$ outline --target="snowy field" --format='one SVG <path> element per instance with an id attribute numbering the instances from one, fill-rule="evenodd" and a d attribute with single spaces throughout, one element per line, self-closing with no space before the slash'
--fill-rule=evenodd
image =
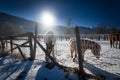
<path id="1" fill-rule="evenodd" d="M 36 60 L 34 61 L 27 61 L 25 62 L 18 59 L 14 59 L 7 56 L 8 57 L 1 57 L 0 60 L 0 80 L 78 80 L 76 74 L 72 74 L 67 77 L 66 78 L 67 72 L 64 71 L 60 69 L 56 66 L 52 69 L 50 70 L 46 68 L 45 67 L 45 63 L 46 65 L 44 58 L 45 56 L 43 51 L 37 46 Z M 94 56 L 90 50 L 87 50 L 85 53 L 85 60 L 84 64 L 85 70 L 87 69 L 92 71 L 92 72 L 100 75 L 104 75 L 106 78 L 106 80 L 115 80 L 116 78 L 119 80 L 120 80 L 120 49 L 110 48 L 110 46 L 109 41 L 95 41 L 100 44 L 102 49 L 101 50 L 101 55 L 99 59 L 98 59 Z M 70 56 L 70 50 L 69 46 L 68 41 L 63 41 L 57 40 L 55 48 L 55 54 L 57 62 L 63 65 L 70 67 L 78 67 L 78 61 L 73 62 Z M 27 56 L 29 56 L 29 50 L 24 48 L 25 49 L 22 49 L 26 55 Z M 43 41 L 39 42 L 45 47 L 45 45 Z M 15 52 L 18 53 L 17 49 Z M 16 43 L 18 43 L 17 41 Z"/>

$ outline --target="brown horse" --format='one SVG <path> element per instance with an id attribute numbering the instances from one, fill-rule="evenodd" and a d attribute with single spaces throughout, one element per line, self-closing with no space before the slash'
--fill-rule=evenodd
<path id="1" fill-rule="evenodd" d="M 53 32 L 52 31 L 48 31 L 45 35 L 44 37 L 44 41 L 46 45 L 46 49 L 49 51 L 47 52 L 51 54 L 51 52 L 53 57 L 55 60 L 54 51 L 54 47 L 56 42 L 56 38 Z M 46 61 L 49 61 L 50 60 L 48 56 L 46 54 L 45 57 Z"/>
<path id="2" fill-rule="evenodd" d="M 82 54 L 83 58 L 82 56 L 84 62 L 84 54 L 87 49 L 90 49 L 92 52 L 96 57 L 97 58 L 101 57 L 100 56 L 100 54 L 101 46 L 97 43 L 93 41 L 86 39 L 81 39 L 81 46 Z M 69 43 L 70 43 L 71 57 L 73 60 L 74 62 L 75 60 L 75 59 L 77 56 L 77 50 L 76 39 L 72 38 L 71 38 Z"/>
<path id="3" fill-rule="evenodd" d="M 117 48 L 119 44 L 119 50 L 120 48 L 120 33 L 113 33 L 115 34 L 110 34 L 109 37 L 111 49 L 113 46 L 113 48 Z"/>

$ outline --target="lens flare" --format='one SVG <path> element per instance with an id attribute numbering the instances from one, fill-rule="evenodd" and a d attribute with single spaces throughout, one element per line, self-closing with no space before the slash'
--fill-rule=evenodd
<path id="1" fill-rule="evenodd" d="M 51 26 L 55 25 L 55 17 L 51 12 L 45 11 L 41 14 L 41 21 L 44 26 Z"/>

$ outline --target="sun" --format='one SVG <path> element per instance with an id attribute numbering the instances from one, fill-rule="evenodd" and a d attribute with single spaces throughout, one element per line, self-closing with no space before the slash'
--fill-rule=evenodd
<path id="1" fill-rule="evenodd" d="M 41 21 L 44 26 L 51 26 L 55 25 L 55 17 L 51 12 L 45 11 L 41 14 Z"/>

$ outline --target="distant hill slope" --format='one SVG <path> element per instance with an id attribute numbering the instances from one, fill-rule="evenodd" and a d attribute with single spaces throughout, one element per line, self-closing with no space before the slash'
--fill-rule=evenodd
<path id="1" fill-rule="evenodd" d="M 15 27 L 20 28 L 18 27 L 22 27 L 26 30 L 24 31 L 33 31 L 34 30 L 35 22 L 28 20 L 15 16 L 9 14 L 3 13 L 0 12 L 0 26 L 1 26 L 6 23 L 10 23 L 14 25 Z"/>
<path id="2" fill-rule="evenodd" d="M 35 26 L 35 25 L 37 22 L 32 21 L 24 19 L 25 18 L 22 18 L 15 16 L 5 13 L 0 12 L 0 28 L 4 25 L 5 26 L 7 22 L 7 25 L 11 25 L 14 26 L 14 31 L 15 29 L 16 33 L 29 32 L 34 32 L 35 28 L 34 30 Z M 55 26 L 53 27 L 55 28 L 50 28 L 50 29 L 55 31 L 55 33 L 60 34 L 64 34 L 66 29 L 67 29 L 67 27 L 59 25 Z M 81 26 L 80 29 L 80 33 L 86 34 L 87 33 L 91 33 L 94 31 L 90 28 L 89 28 Z M 44 34 L 48 29 L 45 28 L 47 27 L 45 27 L 40 24 L 38 26 L 38 31 L 40 34 Z M 3 30 L 5 29 L 0 29 Z M 24 31 L 21 31 L 22 30 Z"/>
<path id="3" fill-rule="evenodd" d="M 90 34 L 94 33 L 94 29 L 88 28 L 89 27 L 80 26 L 80 33 L 83 34 Z"/>

